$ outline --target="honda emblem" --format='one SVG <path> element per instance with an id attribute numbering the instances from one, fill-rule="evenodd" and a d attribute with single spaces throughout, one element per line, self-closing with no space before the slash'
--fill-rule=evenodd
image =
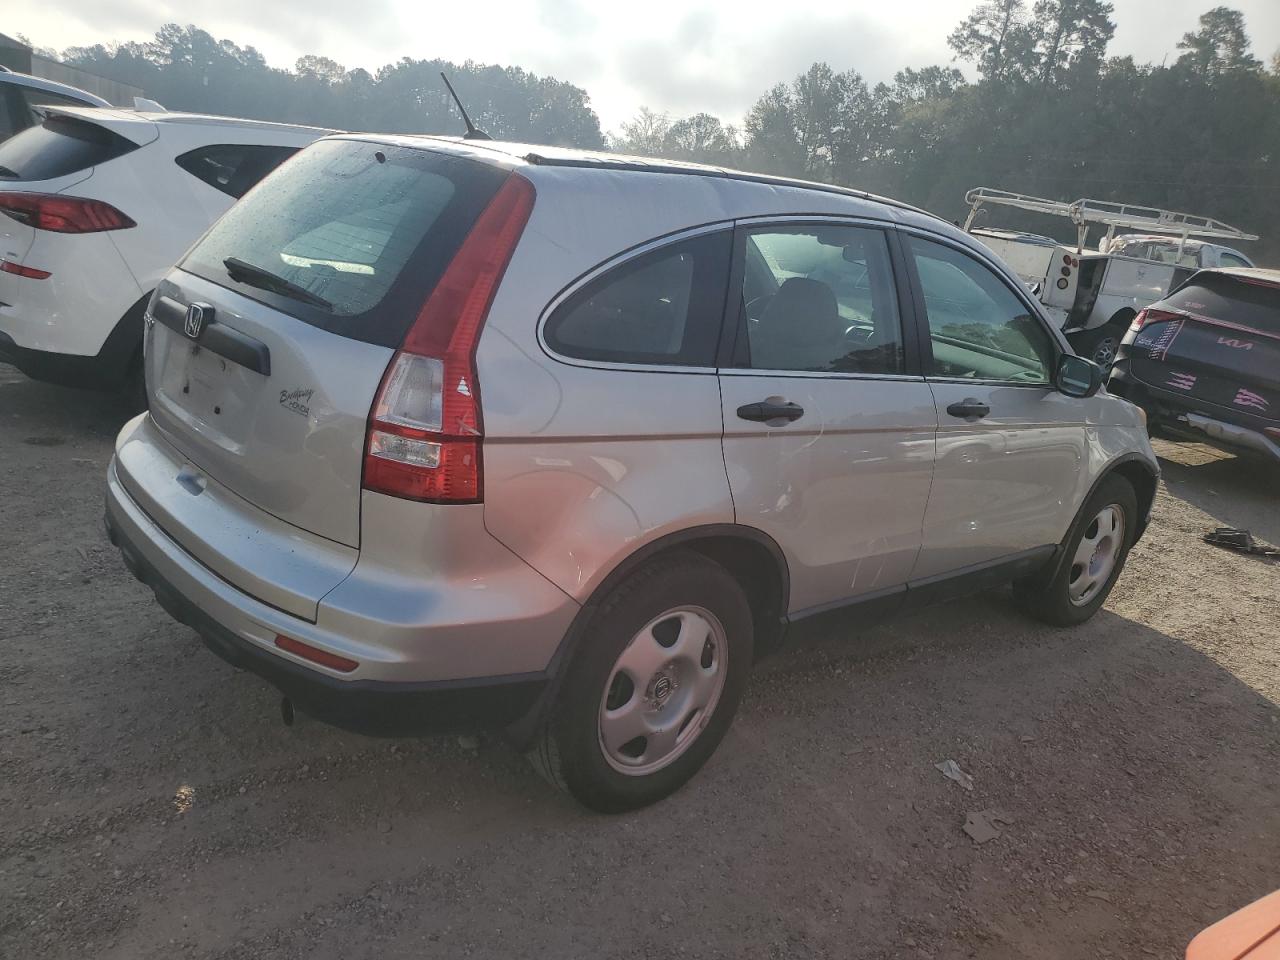
<path id="1" fill-rule="evenodd" d="M 199 338 L 206 322 L 206 313 L 211 314 L 212 310 L 201 304 L 193 303 L 188 306 L 185 318 L 184 331 L 187 336 L 194 340 Z"/>

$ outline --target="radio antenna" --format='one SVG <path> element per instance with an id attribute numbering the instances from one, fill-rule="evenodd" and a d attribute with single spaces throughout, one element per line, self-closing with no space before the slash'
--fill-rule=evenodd
<path id="1" fill-rule="evenodd" d="M 440 75 L 445 84 L 463 119 L 466 129 L 463 139 L 492 140 L 491 136 L 475 127 L 464 106 L 445 73 L 441 71 Z"/>

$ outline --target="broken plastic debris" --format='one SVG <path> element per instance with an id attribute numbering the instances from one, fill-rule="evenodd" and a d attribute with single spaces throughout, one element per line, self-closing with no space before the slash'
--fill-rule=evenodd
<path id="1" fill-rule="evenodd" d="M 942 772 L 944 776 L 956 782 L 967 791 L 973 791 L 973 778 L 959 767 L 956 761 L 951 758 L 935 764 L 935 768 Z"/>
<path id="2" fill-rule="evenodd" d="M 1014 817 L 1002 810 L 993 808 L 987 810 L 968 813 L 963 829 L 976 843 L 981 844 L 1000 835 L 1000 830 L 997 824 L 1010 825 L 1014 823 Z"/>
<path id="3" fill-rule="evenodd" d="M 962 829 L 978 844 L 982 844 L 1001 835 L 1000 831 L 990 819 L 985 811 L 981 812 L 969 812 Z"/>
<path id="4" fill-rule="evenodd" d="M 1207 543 L 1240 552 L 1275 559 L 1280 559 L 1280 550 L 1261 544 L 1245 529 L 1222 527 L 1216 529 L 1211 533 L 1204 535 L 1203 539 Z"/>

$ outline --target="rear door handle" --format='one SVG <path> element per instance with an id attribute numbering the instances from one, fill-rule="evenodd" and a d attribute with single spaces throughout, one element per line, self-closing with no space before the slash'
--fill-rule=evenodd
<path id="1" fill-rule="evenodd" d="M 952 416 L 972 421 L 986 417 L 990 412 L 990 406 L 974 398 L 966 398 L 947 406 L 947 413 Z"/>
<path id="2" fill-rule="evenodd" d="M 763 401 L 740 406 L 737 410 L 738 417 L 745 420 L 764 422 L 779 420 L 795 421 L 804 415 L 804 408 L 793 402 L 779 402 Z"/>

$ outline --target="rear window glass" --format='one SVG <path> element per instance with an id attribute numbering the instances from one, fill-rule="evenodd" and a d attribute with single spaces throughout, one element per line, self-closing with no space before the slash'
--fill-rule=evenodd
<path id="1" fill-rule="evenodd" d="M 1192 282 L 1170 295 L 1165 302 L 1173 308 L 1208 318 L 1242 325 L 1260 331 L 1280 336 L 1280 277 L 1276 282 L 1252 281 L 1242 277 L 1208 273 L 1197 276 Z"/>
<path id="2" fill-rule="evenodd" d="M 185 260 L 182 267 L 312 324 L 354 339 L 391 346 L 398 345 L 423 302 L 507 173 L 497 167 L 430 151 L 355 140 L 325 140 L 307 148 L 264 180 L 264 189 L 254 191 L 216 223 Z M 255 281 L 243 268 L 228 273 L 228 259 L 247 266 L 260 277 Z"/>
<path id="3" fill-rule="evenodd" d="M 0 180 L 38 181 L 57 178 L 81 171 L 116 158 L 136 149 L 137 145 L 107 129 L 90 122 L 70 117 L 50 116 L 41 125 L 28 128 L 0 144 Z"/>
<path id="4" fill-rule="evenodd" d="M 298 151 L 296 147 L 270 146 L 247 144 L 217 144 L 198 148 L 174 158 L 177 165 L 196 178 L 225 194 L 238 199 L 284 161 Z"/>

